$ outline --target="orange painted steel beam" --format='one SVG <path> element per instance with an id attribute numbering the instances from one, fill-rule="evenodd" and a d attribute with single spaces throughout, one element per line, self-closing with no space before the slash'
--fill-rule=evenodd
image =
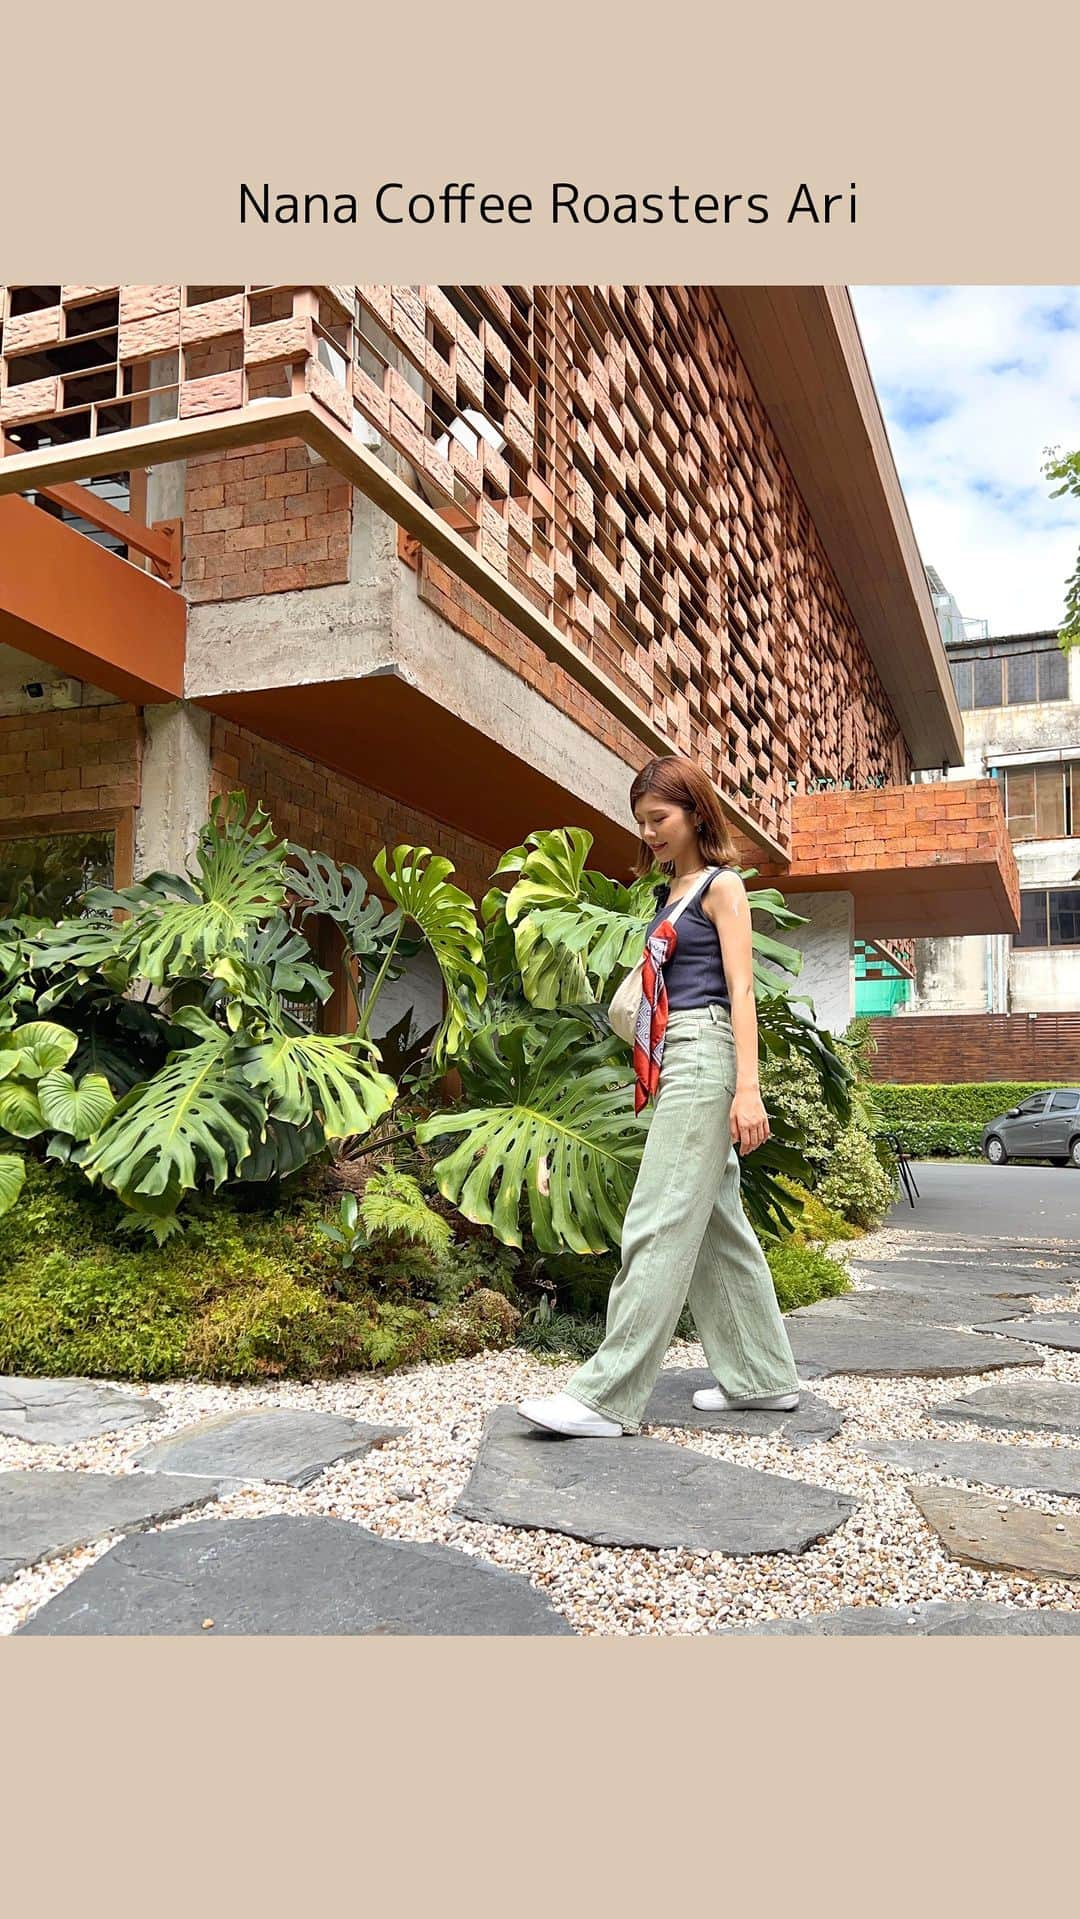
<path id="1" fill-rule="evenodd" d="M 0 641 L 134 704 L 159 703 L 182 697 L 186 640 L 186 604 L 178 592 L 107 551 L 32 504 L 18 497 L 0 499 Z"/>
<path id="2" fill-rule="evenodd" d="M 160 577 L 170 586 L 178 587 L 181 583 L 181 521 L 166 521 L 150 527 L 98 497 L 91 490 L 76 483 L 37 487 L 38 494 L 84 519 L 101 530 L 113 533 L 129 547 L 151 559 Z"/>

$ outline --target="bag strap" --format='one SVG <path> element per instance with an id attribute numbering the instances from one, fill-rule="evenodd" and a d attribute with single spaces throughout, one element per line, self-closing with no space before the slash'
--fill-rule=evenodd
<path id="1" fill-rule="evenodd" d="M 691 904 L 693 900 L 705 887 L 721 868 L 712 865 L 705 872 L 694 886 L 675 903 L 675 907 L 666 917 L 671 925 L 674 925 L 683 909 Z"/>

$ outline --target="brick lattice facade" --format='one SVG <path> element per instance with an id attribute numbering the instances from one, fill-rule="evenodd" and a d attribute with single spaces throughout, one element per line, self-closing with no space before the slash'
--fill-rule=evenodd
<path id="1" fill-rule="evenodd" d="M 304 393 L 370 443 L 371 429 L 408 462 L 434 510 L 585 653 L 771 837 L 785 842 L 789 794 L 824 776 L 862 786 L 903 782 L 911 764 L 895 715 L 723 315 L 722 289 L 703 287 L 365 287 L 188 287 L 5 289 L 0 367 L 0 419 L 31 449 L 40 435 L 79 438 L 143 422 L 152 369 L 165 355 L 176 374 L 154 404 L 182 420 L 239 409 L 262 397 Z M 226 597 L 345 578 L 348 506 L 270 489 L 296 468 L 247 469 L 262 453 L 192 465 L 187 582 L 193 598 Z M 65 371 L 73 331 L 101 357 L 92 377 Z"/>

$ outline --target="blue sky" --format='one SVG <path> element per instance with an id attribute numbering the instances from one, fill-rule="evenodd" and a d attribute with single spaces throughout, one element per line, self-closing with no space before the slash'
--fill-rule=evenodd
<path id="1" fill-rule="evenodd" d="M 1046 446 L 1080 447 L 1080 286 L 930 287 L 851 287 L 855 310 L 922 556 L 938 571 L 966 615 L 986 618 L 994 635 L 1056 626 L 1062 620 L 1064 584 L 1080 546 L 1080 513 L 1074 500 L 1052 500 L 1040 467 Z"/>

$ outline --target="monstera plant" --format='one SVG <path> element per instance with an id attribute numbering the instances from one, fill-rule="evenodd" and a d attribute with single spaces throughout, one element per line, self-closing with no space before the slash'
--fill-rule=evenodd
<path id="1" fill-rule="evenodd" d="M 393 910 L 368 897 L 363 876 L 275 838 L 268 816 L 235 794 L 214 804 L 188 875 L 155 872 L 120 892 L 97 886 L 86 892 L 82 917 L 6 929 L 17 958 L 0 986 L 0 1132 L 28 1140 L 47 1135 L 46 1150 L 115 1192 L 132 1214 L 160 1237 L 173 1229 L 184 1194 L 236 1180 L 264 1180 L 293 1171 L 329 1144 L 369 1132 L 398 1096 L 367 1029 L 379 988 L 422 943 L 431 949 L 447 984 L 449 1008 L 432 1044 L 432 1061 L 441 1065 L 457 1051 L 466 1022 L 486 989 L 480 931 L 469 896 L 449 883 L 450 863 L 424 848 L 401 847 L 375 861 Z M 361 981 L 357 1030 L 341 1036 L 313 1032 L 302 1011 L 330 997 L 331 981 L 304 937 L 303 923 L 320 913 L 337 923 Z M 21 1184 L 22 1163 L 8 1153 L 0 1166 L 0 1207 L 14 1202 Z M 86 1069 L 77 1083 L 62 1070 L 69 1060 Z"/>
<path id="2" fill-rule="evenodd" d="M 603 1005 L 639 956 L 659 873 L 627 887 L 585 866 L 592 835 L 574 827 L 536 832 L 500 859 L 480 909 L 452 881 L 452 863 L 423 845 L 381 850 L 372 862 L 389 910 L 371 893 L 361 871 L 275 837 L 269 817 L 236 794 L 215 803 L 187 875 L 155 872 L 121 891 L 91 887 L 78 918 L 0 926 L 0 1135 L 30 1143 L 116 1193 L 136 1222 L 160 1237 L 175 1229 L 184 1195 L 229 1183 L 278 1179 L 336 1145 L 369 1135 L 400 1096 L 370 1027 L 381 988 L 422 948 L 436 961 L 447 1001 L 421 1067 L 410 1067 L 410 1091 L 429 1107 L 414 1136 L 437 1154 L 434 1175 L 445 1197 L 507 1244 L 520 1245 L 526 1227 L 542 1252 L 596 1253 L 617 1244 L 648 1123 L 633 1113 L 630 1050 L 612 1033 Z M 848 1076 L 829 1036 L 818 1032 L 767 964 L 797 973 L 800 954 L 755 928 L 755 976 L 763 1048 L 812 1056 L 831 1108 L 845 1117 Z M 791 1223 L 779 1175 L 806 1176 L 798 1142 L 774 1115 L 773 1136 L 743 1167 L 744 1200 L 754 1221 L 771 1232 Z M 307 938 L 318 919 L 330 921 L 342 939 L 357 1019 L 349 1034 L 314 1032 L 308 1013 L 331 996 L 331 982 Z M 21 1155 L 0 1152 L 0 1212 L 16 1201 L 23 1174 Z M 770 888 L 752 900 L 781 929 L 801 921 Z M 463 1101 L 446 1106 L 441 1084 L 449 1066 L 459 1071 Z"/>
<path id="3" fill-rule="evenodd" d="M 627 887 L 585 866 L 593 837 L 581 828 L 537 831 L 503 856 L 494 872 L 515 876 L 509 890 L 493 886 L 482 900 L 486 963 L 491 989 L 460 1069 L 467 1102 L 464 1110 L 436 1111 L 415 1129 L 420 1144 L 456 1135 L 459 1144 L 434 1167 L 440 1190 L 471 1219 L 487 1224 L 505 1242 L 519 1246 L 525 1218 L 540 1251 L 599 1252 L 618 1244 L 621 1221 L 644 1141 L 648 1114 L 634 1118 L 630 1050 L 611 1031 L 603 1006 L 639 958 L 661 875 L 659 870 Z M 784 1057 L 796 1051 L 813 1059 L 828 1106 L 842 1118 L 850 1116 L 850 1075 L 829 1034 L 819 1031 L 770 966 L 797 975 L 803 960 L 798 951 L 755 927 L 752 935 L 760 1042 L 767 1054 Z M 779 1178 L 806 1180 L 810 1174 L 796 1138 L 780 1114 L 772 1113 L 770 1139 L 742 1164 L 742 1192 L 748 1216 L 767 1235 L 791 1228 L 792 1203 Z M 805 923 L 773 888 L 755 890 L 752 905 L 781 928 Z"/>

